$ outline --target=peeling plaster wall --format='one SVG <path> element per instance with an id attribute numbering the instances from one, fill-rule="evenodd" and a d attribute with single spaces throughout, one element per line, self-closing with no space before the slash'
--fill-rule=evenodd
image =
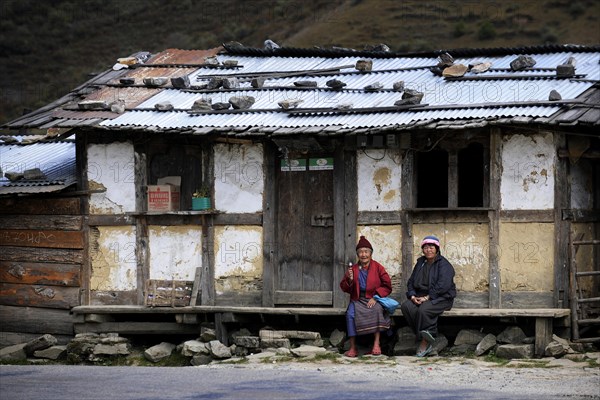
<path id="1" fill-rule="evenodd" d="M 489 288 L 489 245 L 488 224 L 462 223 L 446 223 L 444 224 L 419 224 L 413 226 L 414 250 L 415 260 L 422 255 L 420 244 L 424 237 L 428 235 L 434 235 L 440 239 L 441 253 L 453 266 L 455 270 L 455 282 L 458 291 L 471 292 L 487 292 Z"/>
<path id="2" fill-rule="evenodd" d="M 552 292 L 554 287 L 554 225 L 550 223 L 500 223 L 499 258 L 499 264 L 501 280 L 501 290 L 506 291 L 537 291 Z"/>
<path id="3" fill-rule="evenodd" d="M 91 229 L 90 234 L 90 260 L 91 266 L 90 289 L 93 291 L 123 291 L 136 289 L 137 271 L 137 267 L 135 250 L 136 236 L 134 226 L 102 226 Z"/>
<path id="4" fill-rule="evenodd" d="M 263 258 L 262 235 L 262 227 L 252 226 L 215 226 L 214 231 L 215 241 L 214 245 L 215 263 L 215 288 L 217 295 L 232 291 L 249 291 L 262 290 Z"/>
<path id="5" fill-rule="evenodd" d="M 400 287 L 402 259 L 401 246 L 401 225 L 371 225 L 369 226 L 361 226 L 357 227 L 357 238 L 363 235 L 370 241 L 374 249 L 372 258 L 384 266 L 392 279 L 393 292 L 395 296 L 399 295 L 407 290 Z"/>
<path id="6" fill-rule="evenodd" d="M 261 212 L 263 208 L 264 175 L 263 168 L 263 146 L 259 144 L 253 145 L 223 144 L 216 144 L 214 148 L 215 190 L 215 208 L 225 212 L 240 213 Z"/>
<path id="7" fill-rule="evenodd" d="M 401 209 L 400 185 L 401 185 L 401 158 L 398 150 L 388 149 L 386 150 L 366 150 L 357 152 L 358 208 L 359 211 L 395 211 Z"/>
<path id="8" fill-rule="evenodd" d="M 571 208 L 576 209 L 593 209 L 593 171 L 590 163 L 586 160 L 580 160 L 575 164 L 570 164 L 571 190 Z"/>
<path id="9" fill-rule="evenodd" d="M 87 153 L 88 161 L 87 174 L 90 190 L 100 189 L 106 191 L 102 193 L 92 193 L 90 199 L 90 214 L 118 214 L 135 211 L 135 203 L 134 154 L 133 145 L 129 142 L 101 144 L 92 144 L 88 146 Z"/>
<path id="10" fill-rule="evenodd" d="M 503 136 L 501 194 L 501 208 L 505 210 L 530 209 L 540 210 L 554 208 L 554 167 L 556 160 L 556 153 L 552 134 L 547 132 L 542 134 Z"/>
<path id="11" fill-rule="evenodd" d="M 202 266 L 202 247 L 201 242 L 202 232 L 200 226 L 148 226 L 150 261 L 149 269 L 150 267 L 149 279 L 178 280 L 194 281 L 196 268 Z"/>

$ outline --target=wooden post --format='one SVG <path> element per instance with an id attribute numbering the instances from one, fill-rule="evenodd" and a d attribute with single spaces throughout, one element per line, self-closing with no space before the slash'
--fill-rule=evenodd
<path id="1" fill-rule="evenodd" d="M 555 164 L 554 203 L 554 225 L 555 229 L 554 258 L 554 307 L 563 308 L 567 306 L 567 299 L 569 299 L 569 243 L 570 221 L 562 219 L 562 210 L 571 208 L 570 205 L 571 192 L 570 187 L 570 180 L 568 179 L 569 169 L 569 163 L 568 158 L 555 157 Z M 567 144 L 566 139 L 564 134 L 554 133 L 554 143 L 556 149 L 562 148 L 566 148 Z M 571 254 L 570 257 L 575 257 L 575 254 Z"/>
<path id="2" fill-rule="evenodd" d="M 80 204 L 80 214 L 84 216 L 82 229 L 84 246 L 82 255 L 83 261 L 81 268 L 81 304 L 88 306 L 91 302 L 90 286 L 91 272 L 91 265 L 89 253 L 89 240 L 90 236 L 89 231 L 89 196 L 82 196 Z M 78 131 L 76 135 L 76 168 L 78 175 L 78 184 L 77 189 L 81 191 L 87 191 L 89 186 L 87 176 L 87 135 Z"/>
<path id="3" fill-rule="evenodd" d="M 345 191 L 344 206 L 344 228 L 345 258 L 346 262 L 356 259 L 356 250 L 355 248 L 357 240 L 356 236 L 357 226 L 358 198 L 357 175 L 357 157 L 356 150 L 353 149 L 348 151 L 345 150 L 343 168 L 345 173 L 344 178 L 344 187 Z M 345 304 L 348 299 L 346 297 Z"/>
<path id="4" fill-rule="evenodd" d="M 550 317 L 537 317 L 535 323 L 535 355 L 540 357 L 544 356 L 546 346 L 550 343 L 552 339 L 553 329 L 553 319 Z"/>
<path id="5" fill-rule="evenodd" d="M 413 253 L 412 212 L 408 210 L 414 207 L 414 194 L 413 190 L 414 176 L 414 153 L 406 149 L 402 160 L 401 181 L 401 221 L 402 243 L 401 245 L 402 253 L 401 282 L 400 295 L 395 297 L 400 301 L 404 301 L 406 298 L 404 289 L 407 287 L 407 282 L 412 272 L 414 255 Z"/>
<path id="6" fill-rule="evenodd" d="M 269 142 L 264 142 L 263 148 L 264 175 L 263 214 L 262 222 L 263 232 L 263 280 L 262 307 L 274 307 L 274 293 L 275 261 L 274 263 L 276 238 L 275 235 L 275 227 L 277 215 L 276 204 L 276 192 L 275 188 L 276 182 L 276 175 L 275 166 L 276 162 L 275 151 L 275 147 Z"/>
<path id="7" fill-rule="evenodd" d="M 345 271 L 345 267 L 348 261 L 346 256 L 345 245 L 346 226 L 345 223 L 346 219 L 345 206 L 345 177 L 346 171 L 344 167 L 345 159 L 345 151 L 342 143 L 338 143 L 335 148 L 334 161 L 333 195 L 334 203 L 334 246 L 333 269 L 333 308 L 342 308 L 346 306 L 347 296 L 339 288 L 338 284 L 341 280 Z"/>
<path id="8" fill-rule="evenodd" d="M 208 218 L 202 214 L 202 262 L 201 303 L 204 305 L 215 305 L 214 259 L 214 251 L 213 247 L 214 243 L 214 234 L 213 221 L 212 217 Z M 202 162 L 203 184 L 208 186 L 214 189 L 214 158 L 213 147 L 206 144 L 202 148 Z"/>
<path id="9" fill-rule="evenodd" d="M 501 278 L 499 266 L 499 236 L 500 232 L 499 221 L 501 202 L 500 184 L 501 180 L 502 156 L 502 138 L 500 128 L 493 127 L 490 131 L 490 175 L 489 179 L 490 183 L 490 211 L 488 211 L 489 227 L 489 252 L 488 256 L 489 262 L 489 308 L 501 308 Z"/>

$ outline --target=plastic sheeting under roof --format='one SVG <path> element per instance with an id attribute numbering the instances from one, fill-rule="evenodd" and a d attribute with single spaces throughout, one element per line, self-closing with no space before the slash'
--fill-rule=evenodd
<path id="1" fill-rule="evenodd" d="M 58 191 L 76 183 L 76 169 L 75 142 L 41 142 L 26 145 L 18 144 L 0 144 L 0 167 L 3 172 L 0 178 L 0 194 L 28 194 Z M 44 175 L 46 179 L 34 180 L 27 180 L 23 179 L 13 182 L 4 177 L 4 173 L 9 172 L 21 173 L 38 167 Z"/>
<path id="2" fill-rule="evenodd" d="M 512 72 L 509 65 L 518 55 L 484 56 L 457 58 L 454 62 L 467 65 L 486 61 L 492 63 L 492 69 L 482 74 L 467 73 L 466 77 L 493 77 L 488 80 L 449 80 L 433 74 L 428 68 L 438 63 L 437 57 L 423 57 L 373 58 L 373 71 L 358 73 L 354 68 L 356 61 L 365 57 L 259 57 L 218 55 L 219 61 L 238 60 L 238 68 L 218 70 L 201 68 L 189 75 L 192 84 L 200 84 L 215 76 L 231 76 L 246 77 L 238 90 L 222 90 L 197 92 L 168 89 L 163 90 L 112 121 L 104 121 L 101 125 L 107 127 L 154 127 L 160 129 L 180 129 L 206 127 L 279 127 L 340 126 L 348 128 L 398 126 L 407 126 L 420 121 L 486 119 L 518 117 L 549 117 L 562 109 L 560 104 L 514 104 L 526 102 L 547 102 L 550 91 L 555 90 L 565 99 L 575 99 L 600 80 L 600 52 L 559 52 L 532 54 L 537 64 L 530 70 Z M 242 112 L 193 114 L 186 112 L 198 98 L 209 98 L 214 102 L 227 102 L 232 96 L 252 96 L 257 100 L 250 111 Z M 393 84 L 402 80 L 406 88 L 414 89 L 425 93 L 422 103 L 432 106 L 457 106 L 451 109 L 437 110 L 405 110 L 394 112 L 377 112 L 377 107 L 392 107 L 402 94 L 392 90 Z M 278 107 L 278 101 L 301 99 L 300 108 L 329 110 L 341 104 L 350 104 L 355 108 L 373 108 L 370 113 L 354 114 L 310 113 L 304 116 L 289 114 Z M 576 74 L 583 79 L 556 78 L 555 68 L 570 57 L 576 58 Z M 257 74 L 268 77 L 262 90 L 252 89 L 248 78 Z M 286 73 L 330 69 L 345 67 L 325 75 L 312 74 L 285 76 Z M 318 89 L 295 89 L 293 83 L 300 80 L 317 81 Z M 169 112 L 149 111 L 159 102 L 170 102 L 176 110 Z M 337 79 L 347 84 L 342 91 L 328 90 L 326 81 Z M 375 83 L 381 84 L 384 90 L 368 92 L 364 88 Z M 494 107 L 485 106 L 494 102 Z"/>

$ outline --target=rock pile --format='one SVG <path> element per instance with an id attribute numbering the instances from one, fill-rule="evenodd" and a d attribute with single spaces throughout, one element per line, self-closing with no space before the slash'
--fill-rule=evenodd
<path id="1" fill-rule="evenodd" d="M 165 342 L 146 348 L 143 352 L 143 356 L 152 363 L 156 363 L 176 353 L 189 358 L 191 365 L 204 365 L 216 361 L 232 359 L 266 357 L 273 355 L 294 358 L 305 358 L 327 353 L 339 354 L 348 348 L 346 333 L 336 329 L 324 340 L 319 332 L 292 330 L 277 330 L 266 327 L 259 330 L 257 335 L 244 328 L 232 333 L 229 338 L 231 345 L 227 347 L 217 339 L 214 328 L 205 325 L 202 329 L 198 338 L 177 344 Z M 57 345 L 57 339 L 51 335 L 43 335 L 29 342 L 13 345 L 0 349 L 0 361 L 15 362 L 37 359 L 61 360 L 71 364 L 92 363 L 99 363 L 119 357 L 133 356 L 131 340 L 114 333 L 99 334 L 95 333 L 77 334 L 67 345 Z M 472 355 L 481 356 L 492 352 L 498 357 L 508 359 L 524 359 L 534 357 L 534 337 L 528 337 L 517 325 L 505 329 L 497 335 L 470 329 L 460 330 L 451 345 L 445 334 L 439 334 L 435 342 L 432 355 L 455 356 Z M 408 327 L 402 327 L 395 331 L 396 335 L 386 335 L 388 348 L 384 353 L 390 356 L 414 356 L 416 349 L 416 337 Z M 547 347 L 545 356 L 559 358 L 568 355 L 572 357 L 591 350 L 589 344 L 572 343 L 555 335 Z"/>

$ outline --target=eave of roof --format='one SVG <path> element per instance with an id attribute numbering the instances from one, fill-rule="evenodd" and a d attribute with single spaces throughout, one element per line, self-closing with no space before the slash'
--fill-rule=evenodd
<path id="1" fill-rule="evenodd" d="M 420 127 L 479 126 L 512 120 L 516 124 L 527 122 L 549 125 L 596 126 L 600 124 L 599 99 L 598 93 L 600 46 L 559 45 L 487 49 L 459 49 L 412 53 L 372 52 L 343 49 L 306 49 L 284 48 L 269 50 L 227 44 L 220 48 L 205 50 L 187 50 L 169 49 L 155 55 L 146 61 L 124 69 L 106 71 L 77 88 L 61 99 L 5 125 L 9 130 L 34 128 L 42 130 L 59 127 L 88 127 L 93 129 L 162 131 L 186 134 L 229 133 L 244 135 L 295 132 L 300 131 L 329 134 L 341 134 L 349 132 L 413 129 Z M 453 80 L 435 76 L 429 69 L 436 64 L 438 54 L 449 52 L 458 64 L 489 60 L 495 62 L 491 71 Z M 258 100 L 250 110 L 191 112 L 191 104 L 200 97 L 211 97 L 213 102 L 226 102 L 233 95 L 251 95 Z M 415 107 L 393 108 L 401 94 L 390 88 L 398 79 L 425 93 L 423 104 Z M 192 86 L 188 89 L 173 89 L 170 83 L 159 87 L 144 86 L 140 81 L 149 77 L 177 77 L 188 76 Z M 123 101 L 126 111 L 121 114 L 108 110 L 81 110 L 77 103 L 83 99 L 105 102 Z M 241 83 L 239 88 L 208 90 L 201 87 L 213 77 L 236 77 Z M 533 55 L 538 62 L 535 67 L 514 73 L 508 68 L 511 60 L 518 54 Z M 556 77 L 556 67 L 570 56 L 576 56 L 578 77 Z M 240 63 L 237 68 L 222 68 L 205 65 L 204 58 L 217 56 L 220 61 L 235 60 Z M 303 99 L 302 109 L 288 112 L 277 107 L 278 101 L 290 99 Z M 363 57 L 373 60 L 373 71 L 361 72 L 354 69 L 355 62 Z M 341 90 L 328 89 L 324 84 L 331 79 L 343 80 L 348 86 Z M 269 78 L 264 88 L 250 88 L 250 78 L 259 76 Z M 318 88 L 297 88 L 293 83 L 303 79 L 317 82 Z M 564 102 L 547 102 L 548 94 L 553 88 L 563 96 Z M 154 110 L 155 103 L 170 102 L 175 109 L 166 112 Z M 335 109 L 336 104 L 351 102 L 355 109 L 346 112 Z M 383 84 L 384 89 L 370 92 L 363 88 L 376 82 Z M 123 85 L 121 78 L 135 78 L 136 85 Z M 478 85 L 487 85 L 487 92 L 477 89 Z M 458 91 L 467 91 L 467 96 L 454 94 Z M 491 89 L 501 92 L 493 96 L 489 95 Z"/>

